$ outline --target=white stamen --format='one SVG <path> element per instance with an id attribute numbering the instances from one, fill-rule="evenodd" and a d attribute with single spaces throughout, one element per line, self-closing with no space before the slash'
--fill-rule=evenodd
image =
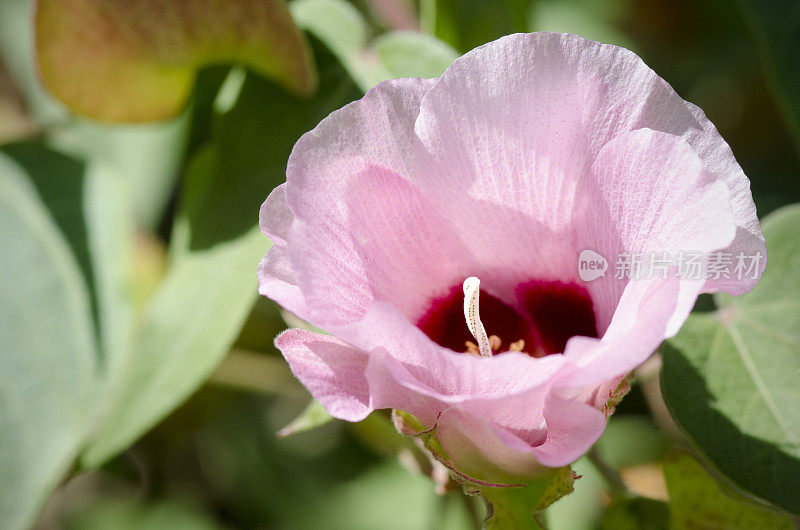
<path id="1" fill-rule="evenodd" d="M 484 357 L 492 357 L 492 350 L 489 339 L 480 318 L 479 309 L 480 280 L 476 277 L 469 277 L 463 282 L 464 298 L 464 312 L 467 325 L 470 332 L 477 341 L 480 355 Z"/>

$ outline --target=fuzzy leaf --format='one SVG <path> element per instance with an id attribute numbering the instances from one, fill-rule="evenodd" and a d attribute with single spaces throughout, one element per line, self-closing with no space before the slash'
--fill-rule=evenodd
<path id="1" fill-rule="evenodd" d="M 788 517 L 766 507 L 758 505 L 742 497 L 716 481 L 706 471 L 700 463 L 687 453 L 676 451 L 669 456 L 665 462 L 664 469 L 665 477 L 670 496 L 671 529 L 676 530 L 690 530 L 701 528 L 735 530 L 747 530 L 759 528 L 775 530 L 791 530 L 794 526 Z"/>
<path id="2" fill-rule="evenodd" d="M 94 414 L 99 363 L 87 286 L 78 264 L 65 238 L 23 169 L 0 153 L 0 249 L 0 363 L 3 372 L 0 376 L 0 519 L 4 528 L 16 529 L 30 527 L 50 492 L 68 469 L 95 418 Z"/>
<path id="3" fill-rule="evenodd" d="M 800 279 L 796 271 L 800 268 L 800 206 L 795 205 L 778 210 L 767 217 L 762 224 L 767 243 L 769 260 L 764 276 L 752 292 L 737 298 L 726 295 L 716 296 L 718 311 L 692 315 L 678 335 L 663 347 L 662 391 L 674 418 L 712 463 L 743 489 L 796 513 L 800 513 L 800 409 Z"/>

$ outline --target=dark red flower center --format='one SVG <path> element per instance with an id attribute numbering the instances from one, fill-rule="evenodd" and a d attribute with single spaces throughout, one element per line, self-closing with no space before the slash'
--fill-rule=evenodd
<path id="1" fill-rule="evenodd" d="M 592 301 L 586 289 L 578 285 L 559 282 L 532 281 L 521 285 L 516 289 L 516 304 L 511 306 L 483 289 L 480 293 L 480 316 L 488 335 L 498 337 L 502 345 L 495 349 L 496 339 L 493 340 L 493 354 L 508 351 L 512 343 L 524 341 L 523 351 L 537 357 L 563 352 L 568 339 L 576 335 L 598 337 L 596 322 Z M 473 348 L 467 344 L 476 342 L 465 323 L 464 308 L 464 293 L 460 284 L 452 288 L 447 295 L 432 301 L 429 310 L 417 321 L 417 326 L 439 345 L 460 352 Z"/>

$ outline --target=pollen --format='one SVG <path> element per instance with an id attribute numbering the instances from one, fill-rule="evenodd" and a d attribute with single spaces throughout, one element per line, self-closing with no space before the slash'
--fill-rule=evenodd
<path id="1" fill-rule="evenodd" d="M 522 339 L 509 343 L 507 350 L 502 350 L 502 340 L 496 335 L 491 335 L 489 338 L 489 344 L 493 353 L 499 353 L 505 351 L 515 351 L 525 353 L 525 341 Z M 480 355 L 479 348 L 477 344 L 471 341 L 465 341 L 465 353 Z"/>

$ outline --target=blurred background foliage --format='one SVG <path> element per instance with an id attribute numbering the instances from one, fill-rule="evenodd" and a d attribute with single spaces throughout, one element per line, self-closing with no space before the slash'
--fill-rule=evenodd
<path id="1" fill-rule="evenodd" d="M 481 504 L 452 490 L 438 496 L 425 472 L 431 467 L 411 442 L 395 433 L 386 414 L 376 413 L 358 425 L 331 422 L 313 405 L 281 439 L 275 435 L 306 408 L 309 398 L 271 343 L 292 318 L 256 293 L 255 270 L 269 243 L 256 229 L 258 206 L 284 176 L 286 161 L 294 141 L 331 111 L 357 98 L 379 80 L 407 76 L 436 77 L 457 55 L 508 33 L 544 30 L 574 33 L 633 49 L 686 99 L 700 106 L 728 141 L 749 178 L 760 215 L 800 200 L 799 8 L 791 2 L 651 0 L 327 0 L 195 2 L 194 9 L 170 11 L 163 0 L 134 1 L 118 13 L 111 2 L 41 0 L 36 18 L 31 0 L 0 1 L 0 196 L 22 214 L 2 217 L 4 262 L 1 302 L 16 302 L 17 317 L 0 321 L 2 351 L 24 351 L 34 335 L 47 355 L 37 361 L 13 359 L 17 378 L 48 381 L 46 391 L 34 384 L 0 392 L 5 413 L 0 423 L 0 526 L 79 529 L 140 528 L 467 528 L 484 515 Z M 550 528 L 665 528 L 670 513 L 676 529 L 697 500 L 734 496 L 687 453 L 666 453 L 689 445 L 669 418 L 658 388 L 657 358 L 639 371 L 636 385 L 613 418 L 597 449 L 636 495 L 608 503 L 612 489 L 588 459 L 578 461 L 576 491 L 548 510 Z M 756 505 L 735 524 L 785 524 Z M 694 476 L 691 491 L 681 477 Z"/>

